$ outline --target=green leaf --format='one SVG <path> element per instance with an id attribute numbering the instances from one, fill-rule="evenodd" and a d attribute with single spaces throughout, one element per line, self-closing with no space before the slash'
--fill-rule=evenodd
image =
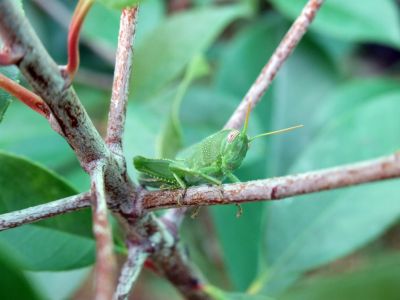
<path id="1" fill-rule="evenodd" d="M 17 260 L 13 257 L 12 252 L 9 252 L 4 249 L 0 247 L 0 290 L 2 294 L 1 298 L 5 300 L 22 299 L 33 299 L 31 300 L 43 299 L 33 287 L 22 271 L 21 271 L 19 266 Z"/>
<path id="2" fill-rule="evenodd" d="M 284 280 L 286 276 L 299 274 L 350 253 L 378 236 L 400 216 L 400 204 L 398 197 L 400 186 L 398 180 L 393 180 L 304 196 L 300 199 L 289 199 L 269 204 L 267 208 L 266 241 L 268 267 L 252 288 L 253 292 L 262 289 L 267 292 L 277 282 Z M 400 145 L 398 134 L 400 127 L 398 116 L 400 112 L 399 92 L 392 92 L 364 103 L 356 109 L 346 112 L 332 120 L 301 156 L 289 173 L 297 173 L 375 157 L 396 151 Z M 358 102 L 355 98 L 346 100 Z M 384 131 L 386 138 L 381 138 Z"/>
<path id="3" fill-rule="evenodd" d="M 0 127 L 0 148 L 5 151 L 28 157 L 33 160 L 41 163 L 53 169 L 70 164 L 77 161 L 73 151 L 62 137 L 51 129 L 47 120 L 18 101 L 13 103 L 9 108 L 7 112 L 7 116 L 4 120 Z"/>
<path id="4" fill-rule="evenodd" d="M 212 299 L 217 300 L 272 300 L 272 298 L 266 296 L 260 295 L 252 295 L 241 293 L 234 293 L 223 291 L 216 287 L 211 285 L 208 285 L 204 288 L 206 292 Z"/>
<path id="5" fill-rule="evenodd" d="M 347 40 L 356 41 L 378 42 L 387 44 L 398 47 L 400 46 L 400 40 L 399 15 L 395 1 L 391 0 L 329 0 L 324 3 L 318 13 L 312 28 L 323 34 L 327 34 Z M 299 15 L 307 0 L 270 0 L 275 7 L 283 14 L 291 18 L 295 18 Z"/>
<path id="6" fill-rule="evenodd" d="M 206 50 L 225 27 L 236 18 L 244 16 L 248 14 L 247 6 L 237 5 L 232 6 L 212 7 L 192 10 L 174 15 L 158 26 L 152 33 L 148 35 L 141 45 L 138 46 L 135 56 L 133 69 L 135 73 L 132 84 L 133 99 L 145 100 L 156 94 L 183 71 L 185 67 L 196 54 L 202 53 Z"/>
<path id="7" fill-rule="evenodd" d="M 118 9 L 122 9 L 128 7 L 134 6 L 140 3 L 143 0 L 96 0 L 99 2 L 111 8 Z"/>
<path id="8" fill-rule="evenodd" d="M 321 299 L 328 300 L 344 299 L 361 300 L 377 300 L 375 299 L 395 300 L 399 298 L 400 291 L 400 287 L 398 283 L 398 278 L 400 278 L 400 258 L 398 254 L 392 255 L 374 260 L 374 262 L 362 267 L 355 271 L 325 278 L 319 278 L 307 280 L 279 298 L 282 300 L 317 300 Z"/>
<path id="9" fill-rule="evenodd" d="M 11 102 L 13 97 L 5 91 L 4 90 L 0 88 L 0 123 L 1 123 L 4 117 L 4 115 L 9 106 Z M 18 71 L 19 70 L 14 67 L 0 67 L 0 73 L 4 75 L 13 80 L 17 80 L 18 76 Z"/>
<path id="10" fill-rule="evenodd" d="M 164 128 L 160 135 L 157 145 L 158 150 L 156 150 L 158 157 L 167 158 L 174 158 L 183 145 L 181 123 L 180 125 L 179 114 L 182 100 L 191 82 L 197 78 L 208 74 L 210 70 L 206 60 L 202 55 L 196 55 L 192 60 L 188 66 L 186 72 L 182 81 L 178 87 L 175 97 L 173 101 L 169 116 Z"/>
<path id="11" fill-rule="evenodd" d="M 64 270 L 86 266 L 94 262 L 94 241 L 92 236 L 90 210 L 84 210 L 51 218 L 32 224 L 0 232 L 0 244 L 10 249 L 20 260 L 26 269 L 37 270 Z M 76 194 L 75 190 L 70 187 L 66 182 L 53 173 L 29 161 L 0 151 L 0 184 L 1 188 L 0 197 L 0 213 L 9 212 L 37 205 Z"/>

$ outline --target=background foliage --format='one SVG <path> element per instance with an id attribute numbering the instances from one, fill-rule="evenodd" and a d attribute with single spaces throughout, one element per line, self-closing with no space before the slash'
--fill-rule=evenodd
<path id="1" fill-rule="evenodd" d="M 215 207 L 203 210 L 196 220 L 188 219 L 183 227 L 186 245 L 200 268 L 215 287 L 208 288 L 217 299 L 395 299 L 400 292 L 398 285 L 400 258 L 392 253 L 399 249 L 400 186 L 398 179 L 385 182 L 314 194 L 276 202 L 245 205 L 243 217 L 235 219 L 235 207 Z M 256 141 L 237 175 L 242 181 L 265 178 L 338 165 L 392 153 L 400 148 L 400 86 L 399 82 L 400 42 L 399 4 L 394 0 L 327 0 L 311 29 L 279 74 L 264 99 L 251 116 L 250 134 L 304 123 L 304 128 L 295 132 Z M 134 69 L 125 140 L 125 149 L 128 162 L 135 155 L 168 156 L 218 130 L 222 127 L 253 81 L 307 0 L 229 1 L 219 6 L 211 0 L 192 0 L 184 11 L 176 11 L 175 1 L 147 0 L 141 4 L 134 58 Z M 17 291 L 25 298 L 61 299 L 71 295 L 81 286 L 78 296 L 85 292 L 84 278 L 88 276 L 94 260 L 94 242 L 91 235 L 89 211 L 82 211 L 0 233 L 0 274 L 1 297 L 12 299 Z M 88 176 L 82 171 L 71 149 L 48 125 L 45 120 L 16 101 L 0 93 L 0 212 L 7 212 L 64 197 L 89 188 Z M 96 3 L 88 16 L 82 35 L 82 66 L 74 86 L 99 130 L 104 133 L 111 86 L 113 64 L 109 59 L 116 47 L 119 18 L 119 11 Z M 51 55 L 62 65 L 66 60 L 66 20 L 60 9 L 49 16 L 33 1 L 24 1 L 24 9 Z M 149 272 L 143 275 L 134 292 L 142 299 L 162 299 L 166 292 L 176 295 L 170 286 Z M 0 70 L 18 81 L 18 72 L 13 68 L 1 68 Z M 52 1 L 71 11 L 75 1 Z M 115 247 L 120 253 L 125 251 L 119 246 Z M 131 176 L 136 176 L 130 165 Z M 121 245 L 117 234 L 116 245 Z"/>

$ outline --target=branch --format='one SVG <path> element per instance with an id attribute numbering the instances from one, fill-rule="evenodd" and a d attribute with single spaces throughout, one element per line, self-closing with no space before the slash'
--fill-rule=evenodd
<path id="1" fill-rule="evenodd" d="M 303 37 L 314 18 L 320 7 L 323 4 L 324 0 L 309 0 L 299 16 L 295 21 L 277 48 L 268 62 L 261 71 L 261 72 L 249 90 L 240 104 L 230 118 L 224 127 L 225 128 L 234 128 L 239 129 L 243 124 L 249 102 L 251 103 L 251 108 L 253 108 L 261 99 L 275 77 L 280 68 L 293 51 Z"/>
<path id="2" fill-rule="evenodd" d="M 91 173 L 92 183 L 92 189 L 93 201 L 92 205 L 93 213 L 93 230 L 96 241 L 96 269 L 95 298 L 107 300 L 111 299 L 114 291 L 114 287 L 116 267 L 116 261 L 113 252 L 113 242 L 111 230 L 111 227 L 108 220 L 107 207 L 104 182 L 104 164 L 98 164 Z"/>
<path id="3" fill-rule="evenodd" d="M 124 130 L 127 102 L 128 104 L 128 97 L 130 78 L 132 68 L 133 48 L 133 44 L 135 36 L 138 7 L 134 7 L 132 8 L 127 8 L 122 11 L 120 22 L 120 27 L 118 44 L 115 69 L 114 74 L 114 79 L 108 123 L 106 142 L 112 150 L 121 155 L 122 155 L 122 138 Z"/>
<path id="4" fill-rule="evenodd" d="M 114 295 L 114 299 L 119 300 L 128 299 L 129 294 L 148 256 L 148 252 L 144 249 L 142 244 L 128 244 L 128 256 L 126 261 L 123 266 L 119 279 L 118 285 L 116 291 Z"/>
<path id="5" fill-rule="evenodd" d="M 86 192 L 78 195 L 73 196 L 36 206 L 20 210 L 7 213 L 0 215 L 0 231 L 1 231 L 15 227 L 49 218 L 58 215 L 63 214 L 81 209 L 90 206 L 91 197 L 90 193 Z"/>
<path id="6" fill-rule="evenodd" d="M 246 182 L 234 184 L 226 184 L 221 187 L 215 186 L 211 187 L 207 186 L 200 186 L 191 188 L 186 191 L 184 198 L 179 201 L 181 206 L 217 205 L 224 204 L 238 204 L 247 202 L 273 200 L 281 199 L 293 196 L 307 194 L 371 182 L 400 177 L 400 151 L 392 155 L 353 164 L 294 175 Z M 183 190 L 167 190 L 165 191 L 149 191 L 141 195 L 143 203 L 144 209 L 151 210 L 174 207 L 180 207 L 177 200 L 182 194 Z"/>

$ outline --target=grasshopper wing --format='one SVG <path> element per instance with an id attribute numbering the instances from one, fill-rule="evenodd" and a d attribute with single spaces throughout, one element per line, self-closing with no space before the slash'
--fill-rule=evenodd
<path id="1" fill-rule="evenodd" d="M 159 188 L 162 187 L 176 187 L 177 183 L 169 167 L 174 161 L 169 159 L 156 159 L 148 158 L 141 156 L 135 156 L 133 160 L 134 166 L 137 171 L 139 171 L 139 180 L 140 184 L 147 186 Z"/>

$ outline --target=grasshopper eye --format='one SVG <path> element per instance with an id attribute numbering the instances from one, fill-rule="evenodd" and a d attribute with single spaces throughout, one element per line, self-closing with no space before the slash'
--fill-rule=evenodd
<path id="1" fill-rule="evenodd" d="M 227 137 L 227 141 L 228 143 L 232 143 L 235 138 L 240 134 L 240 131 L 236 130 L 232 130 L 228 135 Z"/>

